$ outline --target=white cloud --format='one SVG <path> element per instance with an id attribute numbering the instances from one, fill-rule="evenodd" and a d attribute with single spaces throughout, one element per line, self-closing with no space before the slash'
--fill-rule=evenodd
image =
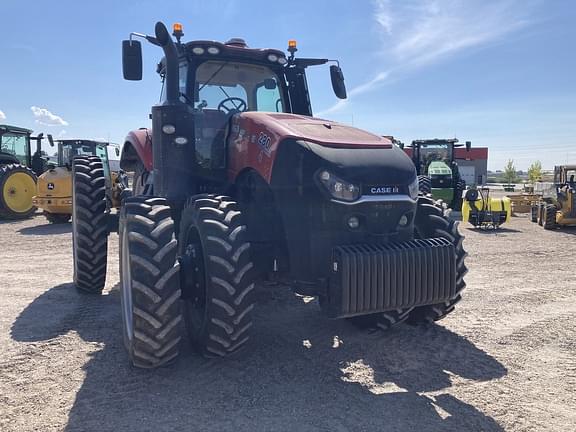
<path id="1" fill-rule="evenodd" d="M 61 130 L 58 135 L 58 138 L 63 138 L 67 135 L 67 131 L 65 130 Z"/>
<path id="2" fill-rule="evenodd" d="M 528 24 L 526 2 L 519 0 L 501 0 L 497 2 L 488 2 L 484 0 L 404 0 L 400 2 L 392 2 L 388 0 L 374 0 L 374 19 L 377 23 L 382 37 L 383 55 L 390 63 L 374 76 L 375 77 L 349 90 L 349 98 L 372 90 L 394 75 L 404 75 L 408 72 L 446 59 L 450 57 L 497 41 Z M 341 110 L 347 103 L 339 102 L 319 114 L 326 114 Z"/>
<path id="3" fill-rule="evenodd" d="M 61 117 L 54 114 L 45 108 L 40 108 L 32 105 L 31 110 L 35 118 L 37 123 L 48 126 L 67 126 L 70 124 Z"/>
<path id="4" fill-rule="evenodd" d="M 2 120 L 6 119 L 6 116 L 3 111 L 0 110 L 0 120 Z"/>

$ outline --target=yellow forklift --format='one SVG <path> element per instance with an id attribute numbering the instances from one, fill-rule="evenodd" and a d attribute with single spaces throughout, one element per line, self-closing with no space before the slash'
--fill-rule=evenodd
<path id="1" fill-rule="evenodd" d="M 536 222 L 546 229 L 550 230 L 566 226 L 576 226 L 576 165 L 563 165 L 554 167 L 554 177 L 555 195 L 543 197 L 536 203 L 532 206 L 532 222 Z"/>
<path id="2" fill-rule="evenodd" d="M 48 170 L 38 178 L 37 187 L 37 192 L 32 201 L 35 206 L 42 209 L 45 216 L 50 223 L 68 223 L 72 216 L 72 160 L 78 156 L 96 156 L 101 158 L 107 185 L 112 192 L 109 198 L 111 207 L 119 206 L 119 185 L 122 175 L 115 171 L 111 172 L 108 156 L 109 143 L 91 140 L 75 139 L 58 140 L 54 141 L 51 135 L 47 136 L 52 147 L 57 146 L 57 165 L 49 165 Z M 115 146 L 115 152 L 119 156 L 119 148 Z"/>

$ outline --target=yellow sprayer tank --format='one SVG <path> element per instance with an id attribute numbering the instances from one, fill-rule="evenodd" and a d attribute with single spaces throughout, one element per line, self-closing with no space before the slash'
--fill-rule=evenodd
<path id="1" fill-rule="evenodd" d="M 462 221 L 471 223 L 474 227 L 489 228 L 497 228 L 502 224 L 509 221 L 511 217 L 511 202 L 508 197 L 496 198 L 490 197 L 488 188 L 479 189 L 470 189 L 466 192 L 462 208 Z"/>

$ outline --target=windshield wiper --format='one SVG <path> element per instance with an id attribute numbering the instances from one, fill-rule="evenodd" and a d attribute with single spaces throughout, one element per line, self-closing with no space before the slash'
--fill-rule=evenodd
<path id="1" fill-rule="evenodd" d="M 198 92 L 199 92 L 210 83 L 215 76 L 230 62 L 224 62 L 221 67 L 214 72 L 210 77 L 198 90 Z"/>

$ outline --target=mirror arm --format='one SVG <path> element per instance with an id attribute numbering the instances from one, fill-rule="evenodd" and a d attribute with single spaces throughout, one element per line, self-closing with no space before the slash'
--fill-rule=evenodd
<path id="1" fill-rule="evenodd" d="M 129 38 L 130 42 L 132 42 L 133 38 L 134 37 L 138 37 L 144 39 L 145 39 L 150 43 L 157 46 L 160 46 L 160 44 L 156 38 L 155 37 L 143 34 L 142 33 L 132 32 Z"/>

